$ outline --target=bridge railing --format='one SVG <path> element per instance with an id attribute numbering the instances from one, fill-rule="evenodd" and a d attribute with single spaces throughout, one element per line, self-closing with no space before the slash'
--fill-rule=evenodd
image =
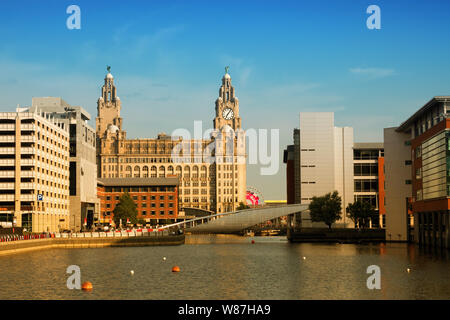
<path id="1" fill-rule="evenodd" d="M 254 211 L 266 210 L 270 208 L 266 207 L 266 208 L 263 207 L 261 208 L 254 208 L 241 210 L 222 213 L 215 214 L 207 216 L 200 217 L 187 220 L 171 224 L 160 227 L 160 229 L 170 228 L 188 224 L 195 224 L 195 222 L 205 220 L 205 219 L 209 221 L 213 218 L 219 218 L 233 214 L 246 212 L 250 213 Z M 292 206 L 298 206 L 298 204 L 291 204 L 287 205 L 279 206 L 284 208 Z M 280 207 L 274 206 L 273 207 L 269 207 L 274 209 Z"/>

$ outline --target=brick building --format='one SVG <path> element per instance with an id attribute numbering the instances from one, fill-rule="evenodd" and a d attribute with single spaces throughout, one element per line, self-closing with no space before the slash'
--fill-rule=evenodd
<path id="1" fill-rule="evenodd" d="M 121 196 L 126 192 L 128 192 L 137 205 L 138 219 L 144 219 L 147 224 L 155 225 L 176 222 L 178 217 L 178 193 L 179 181 L 177 177 L 168 177 L 164 178 L 98 178 L 97 194 L 100 201 L 100 223 L 110 223 L 113 219 L 114 214 L 113 211 Z"/>

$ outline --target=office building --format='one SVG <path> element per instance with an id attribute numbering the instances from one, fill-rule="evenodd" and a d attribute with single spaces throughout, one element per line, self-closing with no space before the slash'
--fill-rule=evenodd
<path id="1" fill-rule="evenodd" d="M 450 206 L 450 141 L 450 96 L 435 96 L 405 121 L 398 128 L 388 128 L 384 130 L 385 146 L 386 187 L 387 233 L 387 240 L 412 241 L 428 246 L 450 248 L 449 212 Z"/>
<path id="2" fill-rule="evenodd" d="M 69 190 L 70 198 L 70 229 L 75 232 L 86 229 L 90 229 L 94 223 L 98 222 L 99 206 L 98 200 L 96 194 L 97 183 L 96 146 L 95 130 L 88 123 L 91 117 L 89 113 L 83 108 L 79 106 L 72 106 L 62 99 L 58 97 L 38 97 L 32 99 L 32 105 L 29 109 L 29 112 L 36 112 L 44 113 L 62 123 L 68 128 L 70 136 L 70 186 Z"/>
<path id="3" fill-rule="evenodd" d="M 353 222 L 346 217 L 345 209 L 348 204 L 353 202 L 354 177 L 353 172 L 353 129 L 349 127 L 334 127 L 334 112 L 301 112 L 300 117 L 300 129 L 294 129 L 294 145 L 288 146 L 284 154 L 284 161 L 287 165 L 287 183 L 288 203 L 300 203 L 309 204 L 314 196 L 320 196 L 337 191 L 342 199 L 342 206 L 341 219 L 336 222 L 336 227 L 353 227 Z M 309 215 L 305 214 L 301 218 L 303 226 L 323 226 L 319 223 L 311 223 Z"/>
<path id="4" fill-rule="evenodd" d="M 0 112 L 0 220 L 13 222 L 15 226 L 24 227 L 27 231 L 38 232 L 56 232 L 69 228 L 69 135 L 68 128 L 65 124 L 54 118 L 42 113 L 34 113 L 18 108 L 16 112 Z"/>

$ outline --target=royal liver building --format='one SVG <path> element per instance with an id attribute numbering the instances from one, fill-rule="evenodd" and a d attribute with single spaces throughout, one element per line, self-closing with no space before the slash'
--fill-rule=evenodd
<path id="1" fill-rule="evenodd" d="M 239 101 L 235 94 L 235 90 L 231 83 L 231 78 L 226 69 L 215 105 L 215 117 L 213 121 L 213 130 L 210 139 L 204 140 L 184 139 L 180 136 L 170 136 L 160 133 L 157 138 L 127 139 L 126 134 L 122 127 L 124 120 L 120 117 L 121 101 L 117 95 L 117 89 L 114 83 L 114 78 L 109 71 L 105 77 L 101 92 L 101 97 L 97 100 L 98 114 L 96 120 L 98 177 L 103 178 L 128 178 L 132 177 L 149 178 L 178 176 L 180 180 L 179 197 L 179 208 L 195 208 L 209 210 L 218 213 L 232 211 L 242 202 L 246 203 L 246 183 L 245 138 L 241 125 L 241 118 L 239 114 Z"/>

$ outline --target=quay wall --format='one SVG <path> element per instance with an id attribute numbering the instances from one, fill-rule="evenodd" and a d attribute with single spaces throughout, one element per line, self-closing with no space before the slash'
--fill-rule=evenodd
<path id="1" fill-rule="evenodd" d="M 164 245 L 179 245 L 184 244 L 185 240 L 184 234 L 180 235 L 165 235 L 151 236 L 129 237 L 121 237 L 113 238 L 109 237 L 89 238 L 51 238 L 27 240 L 21 240 L 9 242 L 4 242 L 0 243 L 0 256 L 2 255 L 32 251 L 37 250 L 57 248 L 90 248 L 113 247 L 153 246 Z"/>

